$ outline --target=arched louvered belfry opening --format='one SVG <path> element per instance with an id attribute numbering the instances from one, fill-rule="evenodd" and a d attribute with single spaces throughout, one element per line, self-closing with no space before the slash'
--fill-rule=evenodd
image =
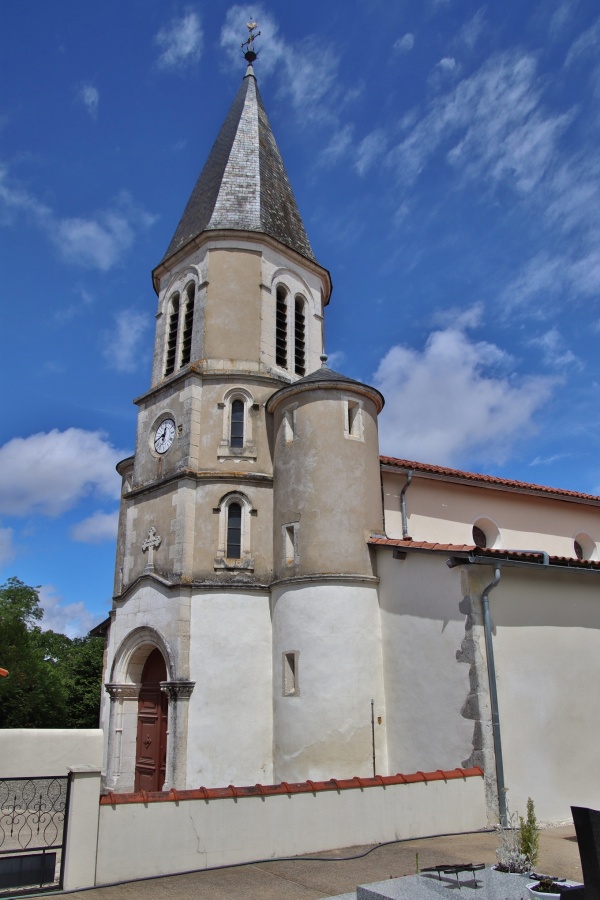
<path id="1" fill-rule="evenodd" d="M 149 655 L 142 671 L 138 707 L 136 750 L 135 783 L 134 790 L 158 791 L 162 789 L 166 775 L 167 731 L 168 727 L 168 698 L 166 693 L 161 690 L 160 683 L 167 680 L 167 668 L 163 657 L 159 649 L 155 648 Z"/>
<path id="2" fill-rule="evenodd" d="M 294 341 L 294 348 L 295 352 L 294 365 L 295 374 L 301 376 L 305 375 L 306 370 L 305 327 L 305 300 L 300 296 L 295 297 Z"/>
<path id="3" fill-rule="evenodd" d="M 176 360 L 180 305 L 180 299 L 179 294 L 175 294 L 172 298 L 170 304 L 170 310 L 168 324 L 168 328 L 165 359 L 165 366 L 164 373 L 165 377 L 173 373 L 175 369 Z"/>
<path id="4" fill-rule="evenodd" d="M 287 332 L 288 328 L 287 319 L 287 291 L 282 285 L 278 285 L 276 293 L 276 365 L 286 369 L 288 364 L 287 339 Z"/>
<path id="5" fill-rule="evenodd" d="M 186 299 L 184 313 L 181 350 L 181 358 L 180 367 L 188 365 L 191 360 L 191 355 L 194 313 L 195 297 L 195 285 L 192 281 L 186 288 Z"/>

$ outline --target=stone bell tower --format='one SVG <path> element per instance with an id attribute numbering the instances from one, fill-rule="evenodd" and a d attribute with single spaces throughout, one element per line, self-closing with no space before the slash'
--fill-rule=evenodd
<path id="1" fill-rule="evenodd" d="M 273 418 L 265 408 L 272 393 L 318 369 L 323 348 L 323 310 L 332 291 L 329 274 L 314 258 L 256 83 L 251 30 L 246 73 L 161 263 L 152 272 L 158 300 L 151 388 L 135 401 L 139 409 L 135 455 L 118 465 L 123 482 L 114 591 L 105 676 L 109 700 L 103 713 L 107 743 L 107 788 L 118 791 L 204 784 L 269 782 L 272 778 L 273 711 L 270 588 L 273 578 Z"/>

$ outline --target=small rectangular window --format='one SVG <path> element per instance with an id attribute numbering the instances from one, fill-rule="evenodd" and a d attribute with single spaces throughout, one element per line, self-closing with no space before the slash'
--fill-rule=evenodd
<path id="1" fill-rule="evenodd" d="M 283 696 L 298 696 L 299 692 L 298 669 L 299 651 L 283 652 Z"/>
<path id="2" fill-rule="evenodd" d="M 348 400 L 346 407 L 346 417 L 345 430 L 348 437 L 358 439 L 362 439 L 362 411 L 359 403 L 357 402 Z"/>
<path id="3" fill-rule="evenodd" d="M 283 526 L 283 550 L 284 564 L 287 566 L 292 566 L 298 564 L 297 533 L 298 526 L 297 523 L 288 525 Z"/>
<path id="4" fill-rule="evenodd" d="M 295 436 L 295 410 L 286 410 L 284 413 L 283 426 L 285 443 L 293 443 Z"/>

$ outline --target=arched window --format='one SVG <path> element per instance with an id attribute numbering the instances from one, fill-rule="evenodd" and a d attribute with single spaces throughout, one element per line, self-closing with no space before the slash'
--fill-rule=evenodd
<path id="1" fill-rule="evenodd" d="M 187 365 L 191 359 L 191 354 L 193 327 L 194 308 L 195 296 L 195 285 L 191 282 L 186 288 L 186 292 L 187 298 L 185 306 L 185 311 L 183 323 L 181 359 L 180 367 Z"/>
<path id="2" fill-rule="evenodd" d="M 286 369 L 288 364 L 287 357 L 287 293 L 284 287 L 280 285 L 276 291 L 276 365 Z"/>
<path id="3" fill-rule="evenodd" d="M 299 296 L 295 298 L 295 319 L 294 323 L 295 327 L 294 334 L 295 362 L 295 374 L 305 376 L 305 303 L 303 298 Z"/>
<path id="4" fill-rule="evenodd" d="M 253 571 L 254 563 L 251 554 L 251 518 L 257 514 L 246 495 L 238 491 L 227 494 L 223 497 L 214 512 L 219 514 L 219 540 L 214 565 L 215 569 L 220 570 L 241 569 Z"/>
<path id="5" fill-rule="evenodd" d="M 227 558 L 236 560 L 241 558 L 242 517 L 242 508 L 239 502 L 234 502 L 228 505 L 227 514 L 227 545 L 226 554 Z"/>
<path id="6" fill-rule="evenodd" d="M 243 448 L 244 444 L 244 433 L 245 403 L 240 399 L 234 399 L 231 405 L 230 428 L 230 447 L 235 448 Z"/>
<path id="7" fill-rule="evenodd" d="M 222 401 L 218 403 L 218 408 L 223 411 L 223 425 L 222 436 L 217 449 L 217 457 L 222 460 L 228 458 L 245 459 L 256 459 L 257 452 L 253 437 L 253 426 L 259 406 L 254 403 L 252 394 L 245 387 L 237 386 L 228 390 L 224 395 Z"/>
<path id="8" fill-rule="evenodd" d="M 172 298 L 170 304 L 170 312 L 168 324 L 167 343 L 166 347 L 165 368 L 164 374 L 167 376 L 173 373 L 175 369 L 179 321 L 180 299 L 179 294 L 175 294 Z"/>

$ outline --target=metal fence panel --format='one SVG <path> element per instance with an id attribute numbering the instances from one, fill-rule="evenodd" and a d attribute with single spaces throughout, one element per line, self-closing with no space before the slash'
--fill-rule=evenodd
<path id="1" fill-rule="evenodd" d="M 69 776 L 0 779 L 0 896 L 20 890 L 24 893 L 61 888 L 70 783 Z"/>

